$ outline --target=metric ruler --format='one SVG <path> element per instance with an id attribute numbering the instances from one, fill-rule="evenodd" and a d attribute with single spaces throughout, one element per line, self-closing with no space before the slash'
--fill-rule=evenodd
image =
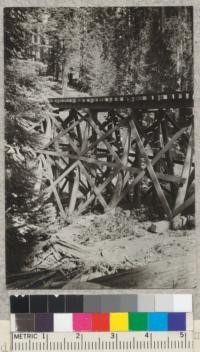
<path id="1" fill-rule="evenodd" d="M 11 333 L 11 351 L 16 352 L 22 351 L 29 352 L 46 352 L 53 351 L 51 352 L 77 351 L 81 352 L 104 351 L 108 352 L 119 351 L 129 352 L 132 351 L 144 352 L 148 351 L 153 352 L 168 351 L 173 352 L 177 351 L 184 352 L 193 352 L 193 332 L 188 331 L 186 332 L 172 332 L 168 333 L 164 332 L 132 332 L 102 333 L 90 333 L 86 332 L 80 333 Z"/>

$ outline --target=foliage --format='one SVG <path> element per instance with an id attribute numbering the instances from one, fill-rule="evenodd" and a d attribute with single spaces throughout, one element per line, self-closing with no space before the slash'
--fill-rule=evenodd
<path id="1" fill-rule="evenodd" d="M 193 86 L 192 25 L 192 11 L 190 7 L 169 8 L 111 8 L 86 8 L 70 9 L 70 17 L 68 8 L 59 13 L 59 19 L 68 16 L 68 20 L 59 22 L 63 27 L 61 33 L 64 38 L 65 72 L 66 74 L 71 66 L 91 94 L 107 94 L 118 93 L 131 94 L 148 91 L 159 92 L 163 90 L 167 91 L 179 89 L 193 90 Z M 67 73 L 65 77 L 64 85 L 67 85 Z M 49 17 L 49 26 L 52 21 Z"/>
<path id="2" fill-rule="evenodd" d="M 35 192 L 34 187 L 36 181 L 37 157 L 35 149 L 41 142 L 38 132 L 34 132 L 33 125 L 39 123 L 52 115 L 52 111 L 47 98 L 51 93 L 52 79 L 62 83 L 63 88 L 67 88 L 69 71 L 72 67 L 78 82 L 78 89 L 86 91 L 92 95 L 132 94 L 177 90 L 193 90 L 193 58 L 192 9 L 188 7 L 151 7 L 119 7 L 41 8 L 30 8 L 10 7 L 4 10 L 5 77 L 5 94 L 6 184 L 6 203 L 8 259 L 23 243 L 28 247 L 36 237 L 48 233 L 50 224 L 56 223 L 56 212 L 49 203 Z M 7 270 L 13 269 L 13 264 Z"/>
<path id="3" fill-rule="evenodd" d="M 5 35 L 6 37 L 5 44 L 5 131 L 6 151 L 5 155 L 6 169 L 6 211 L 7 233 L 6 239 L 7 249 L 7 270 L 18 271 L 25 257 L 20 255 L 26 246 L 26 252 L 28 247 L 31 251 L 31 245 L 37 238 L 43 234 L 43 224 L 46 219 L 45 215 L 46 201 L 43 196 L 42 199 L 35 191 L 37 160 L 35 149 L 41 142 L 40 138 L 38 133 L 32 129 L 35 123 L 38 123 L 52 114 L 52 109 L 49 104 L 46 94 L 46 88 L 50 93 L 49 82 L 46 77 L 41 77 L 40 73 L 43 69 L 44 64 L 31 60 L 29 54 L 29 44 L 24 38 L 23 31 L 26 31 L 30 23 L 26 22 L 29 17 L 34 23 L 35 13 L 31 18 L 31 13 L 26 9 L 14 9 L 10 8 L 5 10 Z M 40 221 L 42 216 L 43 222 Z"/>

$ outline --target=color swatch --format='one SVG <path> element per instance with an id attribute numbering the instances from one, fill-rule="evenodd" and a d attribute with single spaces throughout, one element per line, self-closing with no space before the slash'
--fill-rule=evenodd
<path id="1" fill-rule="evenodd" d="M 79 332 L 83 331 L 92 332 L 143 331 L 188 331 L 193 329 L 192 303 L 192 295 L 188 294 L 161 294 L 117 295 L 61 295 L 57 296 L 51 295 L 38 295 L 10 296 L 11 320 L 11 331 L 30 332 Z"/>
<path id="2" fill-rule="evenodd" d="M 148 314 L 145 312 L 131 312 L 133 313 L 129 313 L 129 326 L 131 331 L 147 331 L 148 329 Z"/>
<path id="3" fill-rule="evenodd" d="M 128 313 L 124 313 L 121 312 L 117 313 L 110 313 L 110 331 L 116 331 L 114 332 L 121 331 L 129 331 L 129 324 Z"/>
<path id="4" fill-rule="evenodd" d="M 33 313 L 21 313 L 11 314 L 11 332 L 96 332 L 112 332 L 145 331 L 193 331 L 193 321 L 191 313 L 140 312 L 112 312 L 110 313 Z"/>
<path id="5" fill-rule="evenodd" d="M 11 313 L 83 313 L 126 312 L 192 312 L 192 294 L 139 294 L 107 295 L 62 295 L 56 296 L 50 295 L 10 296 L 10 303 Z"/>

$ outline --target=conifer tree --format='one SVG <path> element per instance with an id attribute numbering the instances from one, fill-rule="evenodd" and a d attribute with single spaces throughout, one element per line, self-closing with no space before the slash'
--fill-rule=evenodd
<path id="1" fill-rule="evenodd" d="M 31 18 L 31 12 L 26 9 L 5 9 L 5 103 L 5 131 L 6 153 L 5 157 L 6 163 L 6 216 L 7 228 L 6 237 L 7 259 L 7 271 L 14 270 L 19 271 L 20 267 L 25 263 L 20 261 L 25 260 L 24 256 L 20 256 L 20 252 L 23 251 L 28 255 L 28 251 L 35 240 L 45 232 L 42 226 L 45 222 L 45 218 L 43 215 L 43 223 L 38 221 L 45 209 L 45 200 L 35 193 L 34 186 L 36 182 L 37 157 L 35 150 L 40 144 L 40 136 L 38 132 L 33 129 L 33 125 L 38 123 L 52 114 L 46 95 L 43 92 L 48 85 L 48 81 L 44 77 L 40 77 L 41 63 L 32 60 L 29 55 L 30 43 L 25 39 L 29 33 L 30 35 L 29 20 L 35 21 L 35 15 L 34 10 Z M 12 27 L 8 26 L 12 21 Z"/>

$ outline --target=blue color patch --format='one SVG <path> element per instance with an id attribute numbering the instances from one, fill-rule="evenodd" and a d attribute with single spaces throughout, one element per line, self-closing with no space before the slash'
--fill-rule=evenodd
<path id="1" fill-rule="evenodd" d="M 169 313 L 168 316 L 168 330 L 171 331 L 185 331 L 186 329 L 186 313 Z"/>
<path id="2" fill-rule="evenodd" d="M 148 313 L 148 330 L 151 331 L 168 331 L 168 313 L 152 312 L 153 313 Z"/>

